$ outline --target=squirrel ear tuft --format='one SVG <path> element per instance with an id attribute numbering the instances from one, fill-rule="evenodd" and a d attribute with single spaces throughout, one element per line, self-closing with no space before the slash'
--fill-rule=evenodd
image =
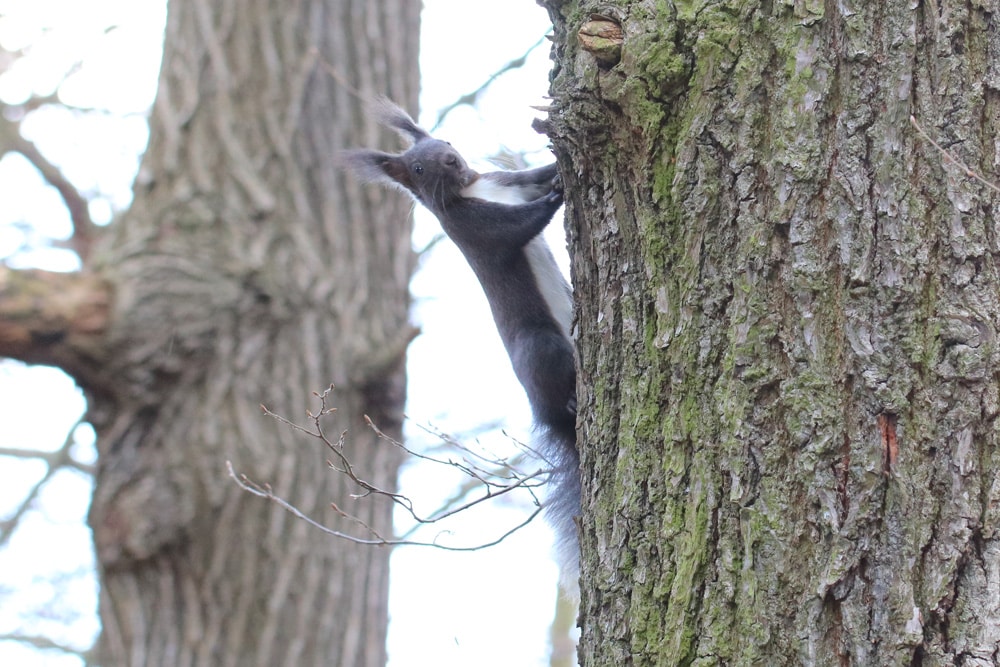
<path id="1" fill-rule="evenodd" d="M 411 186 L 408 169 L 400 156 L 368 149 L 356 149 L 341 152 L 339 158 L 340 163 L 355 174 L 362 181 L 394 186 L 409 191 Z"/>
<path id="2" fill-rule="evenodd" d="M 371 111 L 380 123 L 396 130 L 401 136 L 415 143 L 431 137 L 428 133 L 417 125 L 410 115 L 406 113 L 403 109 L 387 98 L 380 98 L 372 104 Z"/>

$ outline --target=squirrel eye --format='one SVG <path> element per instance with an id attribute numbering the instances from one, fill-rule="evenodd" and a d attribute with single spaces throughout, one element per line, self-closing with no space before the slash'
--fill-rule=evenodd
<path id="1" fill-rule="evenodd" d="M 454 155 L 448 155 L 445 160 L 446 165 L 451 166 L 453 167 L 457 165 L 457 157 Z"/>
<path id="2" fill-rule="evenodd" d="M 424 171 L 424 169 L 422 165 L 418 163 L 414 164 L 412 168 L 414 173 L 418 175 L 422 175 Z"/>

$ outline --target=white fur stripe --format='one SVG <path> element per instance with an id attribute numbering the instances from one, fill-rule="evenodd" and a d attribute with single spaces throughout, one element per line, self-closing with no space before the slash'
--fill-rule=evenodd
<path id="1" fill-rule="evenodd" d="M 566 337 L 570 340 L 570 331 L 572 315 L 572 300 L 569 287 L 557 265 L 553 256 L 543 237 L 539 235 L 525 246 L 525 253 L 539 290 L 552 316 Z"/>
<path id="2" fill-rule="evenodd" d="M 467 198 L 475 198 L 497 203 L 511 205 L 523 204 L 529 201 L 526 194 L 533 190 L 537 190 L 537 186 L 504 186 L 491 179 L 481 177 L 461 191 L 461 196 Z"/>
<path id="3" fill-rule="evenodd" d="M 570 288 L 558 267 L 548 246 L 541 233 L 525 246 L 525 253 L 537 286 L 552 316 L 564 334 L 569 340 L 572 314 L 572 300 Z M 476 198 L 492 202 L 510 205 L 524 204 L 530 201 L 526 195 L 533 191 L 537 191 L 537 186 L 504 186 L 491 179 L 480 178 L 461 192 L 462 196 L 468 198 Z"/>

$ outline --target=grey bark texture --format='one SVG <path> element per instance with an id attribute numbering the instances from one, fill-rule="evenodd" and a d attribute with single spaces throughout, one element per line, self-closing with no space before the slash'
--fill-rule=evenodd
<path id="1" fill-rule="evenodd" d="M 553 106 L 548 125 L 565 182 L 580 336 L 579 410 L 583 473 L 581 656 L 583 665 L 1000 665 L 1000 449 L 998 441 L 1000 286 L 997 194 L 921 137 L 910 116 L 957 159 L 987 179 L 1000 180 L 1000 5 L 996 2 L 548 2 L 555 27 Z"/>
<path id="2" fill-rule="evenodd" d="M 320 521 L 335 523 L 334 501 L 386 535 L 392 534 L 389 503 L 348 500 L 353 489 L 326 466 L 323 445 L 262 414 L 260 404 L 296 422 L 320 407 L 312 393 L 335 383 L 330 433 L 348 429 L 349 455 L 374 483 L 393 489 L 399 456 L 363 425 L 363 413 L 398 438 L 405 392 L 404 357 L 408 338 L 408 282 L 412 267 L 408 202 L 356 185 L 336 165 L 339 149 L 388 140 L 364 112 L 365 100 L 383 94 L 415 107 L 420 3 L 412 0 L 307 0 L 296 3 L 170 0 L 159 88 L 133 205 L 96 250 L 92 270 L 106 278 L 113 294 L 100 379 L 81 378 L 91 391 L 91 417 L 97 430 L 100 461 L 91 519 L 102 577 L 100 662 L 107 665 L 334 665 L 366 667 L 384 664 L 389 551 L 334 541 L 272 504 L 243 492 L 226 476 L 225 461 Z"/>

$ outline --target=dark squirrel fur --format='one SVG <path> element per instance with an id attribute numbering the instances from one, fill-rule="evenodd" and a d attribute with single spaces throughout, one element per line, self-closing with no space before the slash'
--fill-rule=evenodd
<path id="1" fill-rule="evenodd" d="M 344 153 L 345 162 L 360 178 L 402 188 L 437 216 L 446 234 L 456 243 L 482 285 L 499 332 L 515 372 L 529 399 L 539 437 L 536 449 L 553 469 L 546 500 L 546 516 L 556 533 L 564 590 L 575 596 L 578 574 L 578 561 L 575 516 L 579 514 L 580 494 L 576 430 L 575 366 L 573 346 L 570 339 L 571 291 L 540 234 L 564 201 L 556 164 L 528 170 L 476 173 L 449 143 L 433 138 L 396 105 L 384 100 L 375 110 L 381 123 L 397 131 L 413 145 L 401 155 L 361 149 Z"/>

